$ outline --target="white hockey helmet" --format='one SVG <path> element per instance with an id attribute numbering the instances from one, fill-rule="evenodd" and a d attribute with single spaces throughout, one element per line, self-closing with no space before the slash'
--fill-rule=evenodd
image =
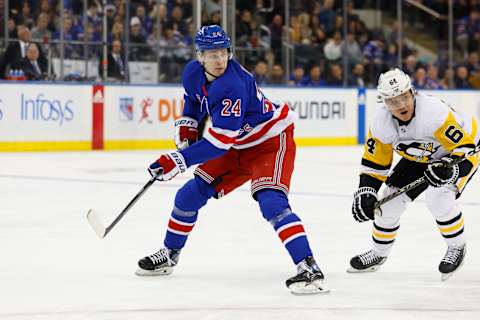
<path id="1" fill-rule="evenodd" d="M 377 87 L 378 97 L 379 102 L 384 102 L 385 99 L 389 99 L 403 94 L 408 91 L 414 92 L 411 81 L 410 77 L 401 70 L 397 68 L 386 72 L 381 74 L 379 78 Z"/>

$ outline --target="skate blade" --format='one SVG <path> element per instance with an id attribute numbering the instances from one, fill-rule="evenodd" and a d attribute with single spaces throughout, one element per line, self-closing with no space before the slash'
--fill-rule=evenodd
<path id="1" fill-rule="evenodd" d="M 317 280 L 309 284 L 306 284 L 306 282 L 300 282 L 294 283 L 292 284 L 288 287 L 292 294 L 297 295 L 321 294 L 324 294 L 330 292 L 330 291 L 329 287 L 323 282 L 325 281 Z"/>
<path id="2" fill-rule="evenodd" d="M 458 267 L 453 271 L 449 273 L 441 273 L 441 281 L 443 282 L 447 280 L 452 276 L 463 266 L 464 260 L 462 260 L 462 261 Z"/>
<path id="3" fill-rule="evenodd" d="M 346 270 L 347 272 L 348 273 L 365 273 L 374 272 L 380 269 L 380 265 L 376 265 L 362 270 L 353 268 L 354 267 L 350 267 Z"/>
<path id="4" fill-rule="evenodd" d="M 139 268 L 135 271 L 135 275 L 140 276 L 161 276 L 170 275 L 173 271 L 173 267 L 167 267 L 163 268 L 155 270 L 147 270 Z"/>

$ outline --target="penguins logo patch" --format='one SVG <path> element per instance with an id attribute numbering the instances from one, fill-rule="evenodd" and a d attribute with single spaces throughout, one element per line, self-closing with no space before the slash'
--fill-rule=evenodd
<path id="1" fill-rule="evenodd" d="M 408 158 L 414 160 L 418 162 L 428 162 L 432 160 L 432 156 L 438 149 L 438 147 L 434 147 L 433 143 L 412 142 L 407 144 L 401 143 L 396 146 L 395 149 L 399 154 Z"/>

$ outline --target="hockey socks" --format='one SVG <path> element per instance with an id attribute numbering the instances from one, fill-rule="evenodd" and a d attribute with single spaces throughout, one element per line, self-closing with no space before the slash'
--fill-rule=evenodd
<path id="1" fill-rule="evenodd" d="M 310 248 L 303 224 L 299 217 L 291 211 L 286 195 L 282 192 L 267 189 L 257 192 L 256 197 L 263 215 L 265 219 L 271 223 L 285 247 L 289 253 L 294 263 L 297 264 L 306 258 L 313 255 Z"/>
<path id="2" fill-rule="evenodd" d="M 274 225 L 274 229 L 275 229 L 280 239 L 289 253 L 294 263 L 297 264 L 305 258 L 313 255 L 311 251 L 307 237 L 302 222 L 296 214 L 290 211 L 288 215 L 280 221 Z"/>
<path id="3" fill-rule="evenodd" d="M 168 223 L 167 231 L 164 242 L 165 246 L 170 249 L 179 249 L 183 248 L 187 240 L 188 236 L 192 230 L 196 222 L 198 215 L 198 210 L 205 205 L 210 197 L 212 197 L 215 191 L 212 187 L 202 180 L 198 178 L 190 180 L 181 188 L 177 192 L 175 200 L 175 205 Z"/>

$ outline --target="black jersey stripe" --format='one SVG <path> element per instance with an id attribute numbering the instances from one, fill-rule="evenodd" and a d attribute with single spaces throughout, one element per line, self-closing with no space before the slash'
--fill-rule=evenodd
<path id="1" fill-rule="evenodd" d="M 365 166 L 369 167 L 373 169 L 380 170 L 386 170 L 390 169 L 391 165 L 392 164 L 390 164 L 386 166 L 381 165 L 373 162 L 364 158 L 362 158 L 361 164 Z"/>

